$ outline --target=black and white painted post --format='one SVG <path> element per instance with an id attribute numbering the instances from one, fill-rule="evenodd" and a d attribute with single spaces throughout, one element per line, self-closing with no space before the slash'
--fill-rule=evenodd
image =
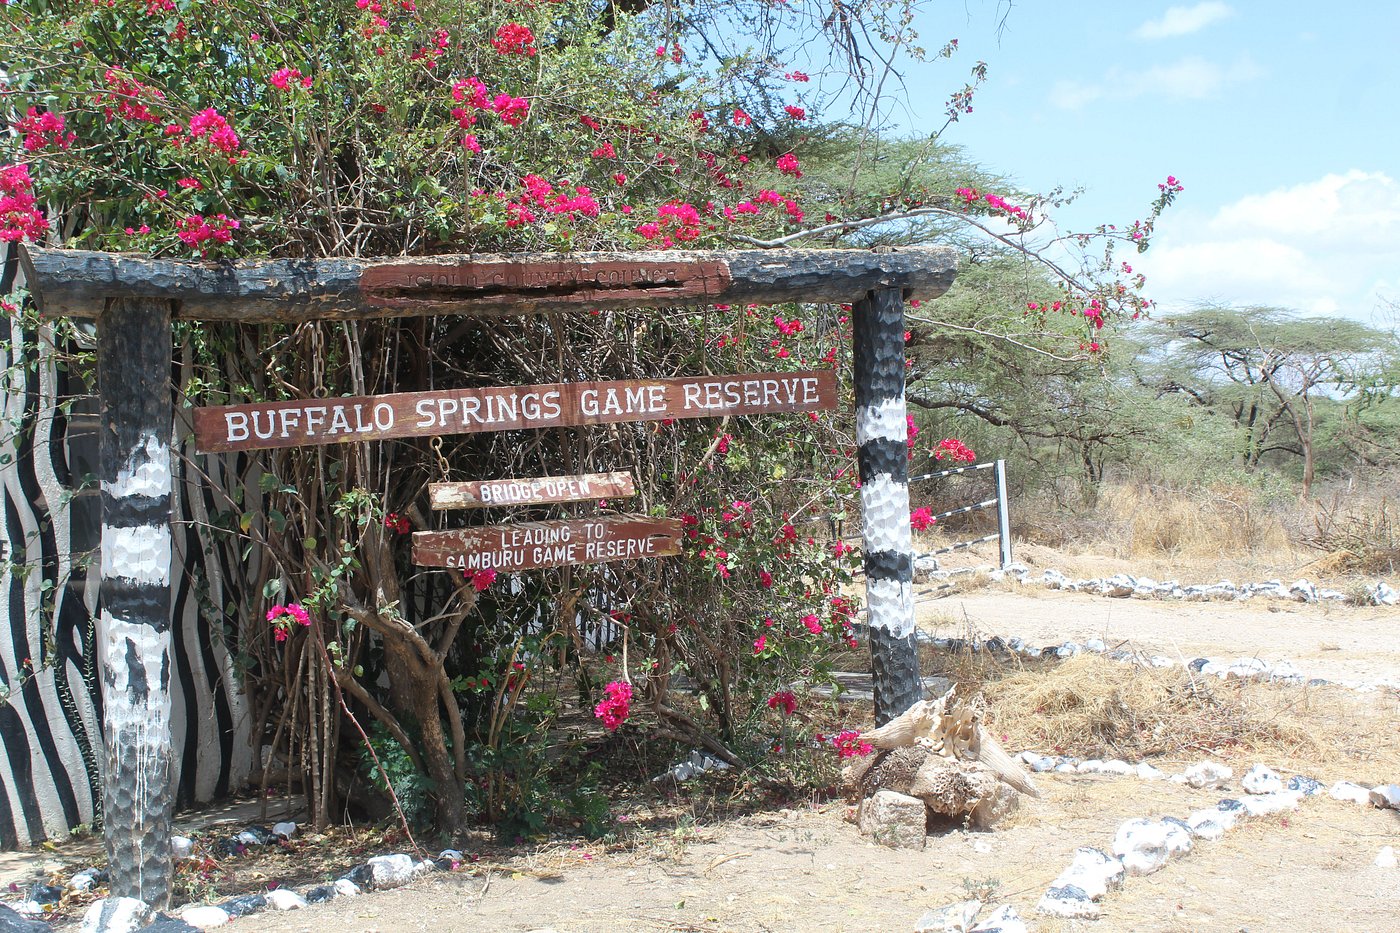
<path id="1" fill-rule="evenodd" d="M 171 667 L 170 605 L 172 455 L 169 444 L 172 427 L 170 302 L 162 299 L 110 299 L 98 320 L 97 375 L 102 402 L 99 446 L 102 508 L 99 647 L 106 747 L 103 793 L 104 829 L 111 894 L 137 898 L 162 909 L 170 899 L 172 863 L 170 822 L 174 795 L 170 689 Z"/>
<path id="2" fill-rule="evenodd" d="M 914 627 L 914 607 L 912 589 L 913 560 L 908 479 L 908 429 L 905 396 L 905 325 L 903 293 L 899 288 L 879 288 L 853 305 L 853 351 L 858 455 L 863 523 L 864 554 L 876 724 L 881 726 L 923 698 Z"/>

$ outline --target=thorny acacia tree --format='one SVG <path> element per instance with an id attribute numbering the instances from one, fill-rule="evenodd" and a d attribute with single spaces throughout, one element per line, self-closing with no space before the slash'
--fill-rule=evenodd
<path id="1" fill-rule="evenodd" d="M 9 70 L 2 103 L 11 126 L 0 236 L 184 257 L 323 256 L 905 241 L 967 228 L 1024 257 L 1053 199 L 1008 200 L 939 148 L 938 134 L 900 148 L 879 139 L 879 104 L 900 55 L 918 54 L 914 2 L 837 3 L 817 19 L 782 4 L 360 0 L 109 0 L 15 0 L 4 5 L 0 52 Z M 634 680 L 660 734 L 703 745 L 734 761 L 753 760 L 790 728 L 774 690 L 820 677 L 828 650 L 847 643 L 853 607 L 840 594 L 854 558 L 806 525 L 846 508 L 853 481 L 851 431 L 840 419 L 783 420 L 569 429 L 469 437 L 434 446 L 415 441 L 280 451 L 225 463 L 186 456 L 185 469 L 207 476 L 218 505 L 205 532 L 246 598 L 208 610 L 226 620 L 256 712 L 253 743 L 272 746 L 289 779 L 305 784 L 318 825 L 333 819 L 350 787 L 340 752 L 357 746 L 371 718 L 425 781 L 441 830 L 457 829 L 472 811 L 529 822 L 547 795 L 521 775 L 542 773 L 537 738 L 566 711 L 564 685 L 592 704 L 597 666 L 582 663 L 595 648 L 608 653 L 619 680 Z M 185 404 L 841 364 L 850 326 L 841 308 L 713 308 L 701 312 L 550 315 L 506 322 L 442 319 L 281 327 L 183 326 L 178 335 Z M 685 515 L 692 547 L 651 577 L 585 566 L 483 581 L 411 569 L 402 530 L 433 524 L 423 510 L 425 482 L 443 477 L 531 475 L 610 469 L 636 472 L 640 511 Z M 1104 321 L 1141 310 L 1140 281 L 1119 282 L 1112 253 L 1072 270 L 1047 258 L 1086 351 Z M 859 121 L 820 124 L 810 75 L 778 59 L 779 45 L 831 47 L 865 108 Z M 729 51 L 717 13 L 758 24 L 754 50 Z M 1172 180 L 1143 224 L 1096 234 L 1145 245 L 1153 220 L 1180 188 Z M 1037 328 L 1001 310 L 971 329 L 994 336 Z M 267 611 L 297 601 L 310 611 L 310 626 L 268 626 Z M 945 127 L 968 109 L 981 66 L 947 104 Z M 667 688 L 682 673 L 702 684 L 702 703 L 687 704 Z M 807 148 L 831 153 L 837 169 L 803 177 Z M 542 512 L 486 513 L 485 521 L 583 513 L 574 505 Z"/>

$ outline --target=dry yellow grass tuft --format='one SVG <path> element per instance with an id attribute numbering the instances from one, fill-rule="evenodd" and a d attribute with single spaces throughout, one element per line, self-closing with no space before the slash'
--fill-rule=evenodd
<path id="1" fill-rule="evenodd" d="M 1149 757 L 1188 758 L 1208 754 L 1230 757 L 1261 757 L 1314 771 L 1320 777 L 1382 777 L 1400 768 L 1400 751 L 1394 742 L 1393 725 L 1400 702 L 1393 693 L 1358 694 L 1342 689 L 1226 682 L 1198 677 L 1180 668 L 1162 670 L 1107 660 L 1095 655 L 1077 657 L 1055 664 L 994 669 L 982 653 L 975 674 L 988 703 L 988 727 L 1012 748 L 1030 748 L 1081 757 L 1110 756 L 1133 760 Z"/>

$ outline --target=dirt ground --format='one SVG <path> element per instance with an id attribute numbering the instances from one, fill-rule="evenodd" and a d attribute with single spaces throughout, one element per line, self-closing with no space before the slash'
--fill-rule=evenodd
<path id="1" fill-rule="evenodd" d="M 1083 775 L 1050 775 L 1040 781 L 1044 797 L 1025 808 L 1011 828 L 992 833 L 953 832 L 931 838 L 923 852 L 897 851 L 866 842 L 844 818 L 844 804 L 762 814 L 675 834 L 637 852 L 610 854 L 556 847 L 520 861 L 519 871 L 444 875 L 421 880 L 410 887 L 279 915 L 261 914 L 235 922 L 240 929 L 264 931 L 515 931 L 554 930 L 560 933 L 625 930 L 724 931 L 910 931 L 923 912 L 983 890 L 999 902 L 1011 902 L 1035 930 L 1172 931 L 1379 931 L 1400 929 L 1400 884 L 1395 873 L 1370 864 L 1383 844 L 1400 844 L 1400 815 L 1322 799 L 1308 800 L 1298 812 L 1245 824 L 1217 843 L 1199 843 L 1195 851 L 1148 878 L 1135 878 L 1105 900 L 1102 920 L 1060 923 L 1035 917 L 1034 902 L 1082 844 L 1108 848 L 1118 822 L 1139 815 L 1178 815 L 1216 803 L 1222 794 L 1171 784 Z"/>
<path id="2" fill-rule="evenodd" d="M 1184 816 L 1240 791 L 1202 791 L 1169 782 L 1094 775 L 1037 774 L 1043 797 L 1026 802 L 1009 826 L 991 833 L 948 832 L 930 837 L 924 851 L 897 851 L 869 843 L 847 820 L 843 802 L 825 802 L 716 820 L 675 812 L 629 811 L 622 840 L 610 845 L 566 841 L 496 853 L 453 873 L 434 873 L 408 886 L 282 914 L 262 913 L 234 921 L 233 929 L 250 931 L 435 931 L 735 931 L 911 931 L 923 912 L 980 893 L 995 903 L 1010 902 L 1037 931 L 1400 931 L 1400 871 L 1372 865 L 1383 845 L 1400 846 L 1400 814 L 1322 798 L 1306 799 L 1298 811 L 1243 823 L 1218 842 L 1197 842 L 1195 851 L 1105 897 L 1099 921 L 1064 922 L 1035 915 L 1034 903 L 1082 844 L 1109 849 L 1117 824 L 1130 817 Z M 1122 600 L 1028 588 L 1014 591 L 991 587 L 920 603 L 921 624 L 940 635 L 1020 636 L 1047 644 L 1095 636 L 1174 656 L 1288 658 L 1313 677 L 1371 680 L 1400 677 L 1400 611 L 1341 607 Z M 1259 686 L 1249 690 L 1274 691 L 1291 716 L 1309 715 L 1333 752 L 1239 748 L 1223 757 L 1239 776 L 1256 761 L 1328 782 L 1345 778 L 1368 784 L 1400 780 L 1400 694 L 1387 688 L 1363 695 L 1338 687 Z M 1154 759 L 1169 774 L 1198 758 Z"/>
<path id="3" fill-rule="evenodd" d="M 1338 681 L 1351 680 L 1400 682 L 1400 609 L 1258 599 L 1243 602 L 1194 602 L 1107 597 L 1057 591 L 1030 585 L 1012 591 L 992 586 L 919 603 L 920 626 L 939 636 L 1021 637 L 1040 646 L 1099 637 L 1111 648 L 1124 641 L 1137 648 L 1186 661 L 1199 657 L 1228 661 L 1240 657 L 1256 657 L 1266 661 L 1291 660 L 1305 676 Z"/>

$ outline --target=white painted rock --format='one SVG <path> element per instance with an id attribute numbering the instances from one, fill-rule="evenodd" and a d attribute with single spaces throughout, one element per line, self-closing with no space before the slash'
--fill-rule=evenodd
<path id="1" fill-rule="evenodd" d="M 1374 862 L 1375 867 L 1386 869 L 1393 869 L 1397 867 L 1397 857 L 1392 846 L 1385 846 L 1380 851 Z"/>
<path id="2" fill-rule="evenodd" d="M 1400 785 L 1394 784 L 1376 786 L 1369 791 L 1369 801 L 1373 806 L 1384 809 L 1400 810 Z"/>
<path id="3" fill-rule="evenodd" d="M 270 891 L 265 895 L 268 903 L 273 909 L 280 911 L 294 910 L 305 907 L 309 904 L 304 897 L 292 890 L 283 888 L 279 888 Z"/>
<path id="4" fill-rule="evenodd" d="M 1101 763 L 1099 770 L 1101 773 L 1117 775 L 1123 776 L 1135 773 L 1135 769 L 1130 765 L 1123 761 L 1119 760 L 1109 760 Z"/>
<path id="5" fill-rule="evenodd" d="M 1241 802 L 1248 814 L 1255 817 L 1264 816 L 1288 810 L 1296 810 L 1300 801 L 1304 796 L 1302 792 L 1296 791 L 1279 791 L 1274 793 L 1248 796 L 1244 797 Z"/>
<path id="6" fill-rule="evenodd" d="M 1064 918 L 1079 919 L 1097 919 L 1100 915 L 1100 907 L 1096 902 L 1084 896 L 1082 892 L 1073 887 L 1052 887 L 1037 901 L 1036 910 L 1040 913 Z"/>
<path id="7" fill-rule="evenodd" d="M 1188 767 L 1182 772 L 1182 776 L 1188 785 L 1198 788 L 1220 788 L 1226 786 L 1233 776 L 1233 772 L 1230 768 L 1213 762 L 1204 761 Z"/>
<path id="8" fill-rule="evenodd" d="M 356 896 L 362 893 L 358 885 L 346 878 L 342 878 L 337 880 L 332 884 L 337 896 Z"/>
<path id="9" fill-rule="evenodd" d="M 924 801 L 914 797 L 888 790 L 880 790 L 860 803 L 858 814 L 858 824 L 861 833 L 870 837 L 876 842 L 892 848 L 924 849 L 927 841 L 927 810 Z"/>
<path id="10" fill-rule="evenodd" d="M 372 857 L 366 861 L 371 873 L 372 884 L 375 889 L 393 888 L 405 884 L 413 878 L 416 873 L 415 861 L 409 855 L 401 853 Z"/>
<path id="11" fill-rule="evenodd" d="M 1165 778 L 1165 773 L 1154 766 L 1146 762 L 1140 762 L 1135 769 L 1136 776 L 1144 780 L 1159 780 Z"/>
<path id="12" fill-rule="evenodd" d="M 1079 847 L 1071 864 L 1052 883 L 1046 895 L 1051 897 L 1058 890 L 1072 888 L 1085 898 L 1094 901 L 1121 884 L 1124 876 L 1124 866 L 1120 860 L 1097 849 L 1089 847 Z"/>
<path id="13" fill-rule="evenodd" d="M 1132 875 L 1145 875 L 1153 873 L 1165 865 L 1170 855 L 1167 846 L 1168 829 L 1162 822 L 1144 819 L 1133 819 L 1121 824 L 1115 836 L 1112 848 L 1114 855 L 1120 859 L 1127 874 Z"/>
<path id="14" fill-rule="evenodd" d="M 1080 762 L 1076 767 L 1076 773 L 1102 773 L 1104 762 L 1097 759 L 1091 759 Z"/>
<path id="15" fill-rule="evenodd" d="M 1324 789 L 1322 784 L 1316 780 L 1303 775 L 1294 775 L 1287 783 L 1287 789 L 1301 792 L 1306 796 L 1315 796 L 1323 793 Z"/>
<path id="16" fill-rule="evenodd" d="M 1194 836 L 1207 841 L 1215 841 L 1223 837 L 1226 828 L 1220 821 L 1220 812 L 1213 809 L 1195 811 L 1189 816 L 1187 821 Z"/>
<path id="17" fill-rule="evenodd" d="M 127 897 L 108 897 L 96 901 L 90 905 L 84 916 L 81 926 L 81 933 L 133 933 L 153 920 L 156 912 L 142 901 Z"/>
<path id="18" fill-rule="evenodd" d="M 1335 799 L 1363 804 L 1370 803 L 1370 791 L 1366 788 L 1348 781 L 1339 781 L 1330 788 L 1329 795 Z"/>
<path id="19" fill-rule="evenodd" d="M 461 862 L 464 857 L 461 851 L 454 849 L 444 849 L 439 853 L 438 858 L 442 859 L 446 859 L 450 861 Z"/>
<path id="20" fill-rule="evenodd" d="M 171 844 L 172 854 L 175 859 L 182 859 L 191 857 L 194 846 L 193 840 L 187 837 L 176 835 L 172 835 L 170 840 Z"/>
<path id="21" fill-rule="evenodd" d="M 292 821 L 276 822 L 271 830 L 277 835 L 289 839 L 297 833 L 298 824 Z"/>
<path id="22" fill-rule="evenodd" d="M 939 908 L 928 910 L 916 923 L 913 933 L 947 933 L 951 931 L 958 933 L 968 933 L 983 905 L 980 900 L 972 899 Z"/>
<path id="23" fill-rule="evenodd" d="M 71 877 L 68 883 L 69 888 L 76 891 L 86 891 L 92 889 L 96 884 L 101 871 L 95 867 L 82 870 Z"/>
<path id="24" fill-rule="evenodd" d="M 192 926 L 207 930 L 215 928 L 228 924 L 231 918 L 229 914 L 220 907 L 209 905 L 201 905 L 190 907 L 181 912 L 180 919 Z"/>
<path id="25" fill-rule="evenodd" d="M 1003 904 L 980 921 L 976 926 L 972 927 L 969 933 L 1028 933 L 1027 925 L 1019 916 L 1013 906 L 1009 904 Z"/>
<path id="26" fill-rule="evenodd" d="M 1166 846 L 1169 857 L 1176 857 L 1190 852 L 1193 846 L 1193 832 L 1186 822 L 1174 817 L 1167 817 L 1160 820 L 1166 831 Z"/>
<path id="27" fill-rule="evenodd" d="M 1241 778 L 1241 785 L 1250 794 L 1264 794 L 1273 793 L 1283 790 L 1283 783 L 1278 774 L 1263 764 L 1256 764 Z"/>

